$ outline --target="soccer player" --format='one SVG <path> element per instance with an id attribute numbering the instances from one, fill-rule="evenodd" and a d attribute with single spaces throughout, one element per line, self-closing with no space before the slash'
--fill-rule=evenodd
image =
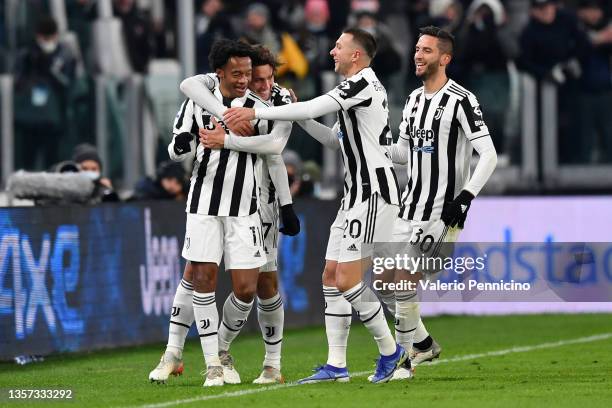
<path id="1" fill-rule="evenodd" d="M 415 51 L 416 75 L 423 81 L 423 86 L 412 92 L 408 98 L 403 111 L 398 142 L 390 150 L 393 160 L 402 163 L 408 163 L 408 182 L 402 196 L 401 210 L 393 229 L 393 242 L 408 242 L 408 253 L 417 257 L 423 254 L 437 257 L 434 248 L 440 248 L 442 242 L 455 242 L 465 222 L 470 203 L 483 187 L 496 167 L 497 156 L 476 96 L 446 76 L 446 68 L 453 57 L 454 39 L 450 33 L 437 27 L 430 26 L 421 29 Z M 395 292 L 396 341 L 410 351 L 416 331 L 427 333 L 422 325 L 415 291 Z M 434 358 L 441 348 L 427 335 L 423 340 L 419 339 L 411 353 L 414 364 Z M 418 282 L 425 273 L 434 273 L 439 271 L 397 271 L 396 279 Z M 393 379 L 410 378 L 412 374 L 409 361 L 394 373 Z M 470 165 L 473 149 L 479 154 L 479 161 L 473 173 L 470 177 Z"/>
<path id="2" fill-rule="evenodd" d="M 372 291 L 363 282 L 363 272 L 369 265 L 370 247 L 361 245 L 390 239 L 393 225 L 399 211 L 399 191 L 392 163 L 384 148 L 391 140 L 386 92 L 370 65 L 376 51 L 376 43 L 372 35 L 360 29 L 346 29 L 330 52 L 335 62 L 335 71 L 346 78 L 340 85 L 328 93 L 309 101 L 296 103 L 286 106 L 259 109 L 233 108 L 224 113 L 224 120 L 230 124 L 254 118 L 272 120 L 306 120 L 337 111 L 338 120 L 332 129 L 313 121 L 301 124 L 311 135 L 326 145 L 341 149 L 345 169 L 344 196 L 336 219 L 330 229 L 323 280 L 323 291 L 326 304 L 325 317 L 329 351 L 327 364 L 316 369 L 315 374 L 300 381 L 306 383 L 325 381 L 349 381 L 349 374 L 346 364 L 346 348 L 351 317 L 351 305 L 358 313 L 360 318 L 375 339 L 380 355 L 371 383 L 387 382 L 407 357 L 403 348 L 395 343 L 382 311 L 382 306 Z"/>
<path id="3" fill-rule="evenodd" d="M 204 127 L 213 125 L 212 115 L 188 99 L 183 104 L 174 122 L 174 135 L 168 149 L 172 160 L 195 160 L 187 204 L 186 236 L 182 256 L 189 261 L 174 301 L 167 348 L 158 366 L 150 374 L 151 381 L 165 381 L 169 375 L 182 372 L 181 356 L 185 338 L 191 324 L 195 319 L 207 368 L 204 386 L 219 386 L 236 380 L 235 376 L 224 377 L 225 368 L 234 369 L 229 354 L 219 353 L 219 338 L 223 330 L 236 331 L 244 325 L 252 306 L 260 267 L 266 263 L 261 222 L 258 210 L 259 203 L 257 191 L 257 155 L 225 149 L 212 150 L 196 142 L 194 134 Z M 252 72 L 251 57 L 253 48 L 237 41 L 219 40 L 212 47 L 209 59 L 219 79 L 219 85 L 214 91 L 215 96 L 226 105 L 268 106 L 248 90 Z M 220 328 L 215 296 L 218 267 L 222 257 L 232 280 L 232 292 L 223 306 L 223 316 L 227 325 Z M 260 129 L 267 134 L 264 123 Z"/>
<path id="4" fill-rule="evenodd" d="M 289 235 L 295 235 L 299 230 L 299 222 L 292 209 L 292 202 L 285 165 L 280 154 L 287 142 L 291 131 L 291 122 L 277 122 L 267 121 L 268 131 L 282 127 L 284 131 L 256 137 L 242 137 L 225 133 L 221 127 L 217 126 L 212 130 L 205 128 L 199 130 L 203 146 L 214 149 L 227 148 L 234 150 L 260 154 L 263 160 L 262 179 L 260 193 L 260 209 L 264 231 L 264 246 L 268 262 L 260 270 L 257 287 L 258 307 L 258 318 L 265 347 L 263 370 L 258 378 L 253 381 L 257 384 L 267 384 L 283 382 L 281 371 L 281 351 L 284 320 L 284 313 L 282 300 L 278 291 L 277 262 L 277 253 L 279 226 L 279 201 L 283 227 L 279 231 Z M 254 47 L 252 59 L 253 71 L 249 89 L 263 100 L 272 105 L 280 106 L 291 103 L 291 96 L 288 90 L 274 83 L 274 77 L 277 61 L 271 52 L 263 46 Z M 215 82 L 210 75 L 198 75 L 182 81 L 181 90 L 197 104 L 212 112 L 217 112 L 220 120 L 225 107 L 214 97 L 210 89 L 215 87 Z M 228 352 L 232 338 L 220 342 L 221 352 Z M 280 166 L 267 166 L 271 160 L 280 162 Z M 235 331 L 229 331 L 234 337 L 239 334 Z M 280 174 L 274 175 L 273 170 L 280 170 Z"/>

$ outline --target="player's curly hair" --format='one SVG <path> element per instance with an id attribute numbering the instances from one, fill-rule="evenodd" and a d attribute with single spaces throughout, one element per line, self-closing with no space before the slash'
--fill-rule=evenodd
<path id="1" fill-rule="evenodd" d="M 219 69 L 223 68 L 231 57 L 248 57 L 253 58 L 254 54 L 253 49 L 249 44 L 240 41 L 225 39 L 219 39 L 213 43 L 208 57 L 209 61 L 209 64 L 213 71 Z"/>
<path id="2" fill-rule="evenodd" d="M 280 64 L 274 55 L 269 49 L 262 45 L 254 45 L 253 50 L 252 63 L 253 67 L 265 65 L 270 65 L 273 69 L 274 73 L 276 70 Z"/>

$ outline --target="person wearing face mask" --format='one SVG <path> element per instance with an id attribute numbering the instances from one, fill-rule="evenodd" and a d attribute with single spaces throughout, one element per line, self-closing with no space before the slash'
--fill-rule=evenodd
<path id="1" fill-rule="evenodd" d="M 19 53 L 15 67 L 15 94 L 16 162 L 17 166 L 30 170 L 47 168 L 59 160 L 58 146 L 63 144 L 62 138 L 65 134 L 68 92 L 75 79 L 76 60 L 72 52 L 59 41 L 58 28 L 57 23 L 50 17 L 43 17 L 38 22 L 33 43 Z"/>
<path id="2" fill-rule="evenodd" d="M 90 204 L 96 204 L 102 202 L 116 202 L 120 200 L 113 188 L 111 181 L 107 178 L 102 176 L 102 164 L 101 159 L 95 147 L 88 144 L 82 144 L 75 147 L 72 159 L 77 165 L 79 172 L 87 176 L 94 183 L 95 187 L 91 197 Z"/>

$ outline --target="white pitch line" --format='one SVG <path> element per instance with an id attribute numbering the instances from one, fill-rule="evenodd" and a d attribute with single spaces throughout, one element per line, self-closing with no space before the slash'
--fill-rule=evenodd
<path id="1" fill-rule="evenodd" d="M 539 344 L 530 346 L 523 346 L 477 354 L 472 354 L 460 356 L 448 359 L 442 359 L 434 361 L 422 367 L 440 364 L 459 362 L 488 357 L 500 356 L 515 353 L 527 352 L 537 350 L 553 348 L 576 344 L 586 343 L 604 340 L 612 338 L 612 333 L 604 333 L 602 334 L 584 337 L 568 340 L 564 340 Z M 228 392 L 219 394 L 202 396 L 166 402 L 136 406 L 131 408 L 163 408 L 177 405 L 223 398 L 238 397 L 242 396 L 292 387 L 299 385 L 294 382 L 292 383 L 280 384 L 258 388 Z M 351 373 L 351 377 L 358 377 L 371 374 L 371 371 Z"/>

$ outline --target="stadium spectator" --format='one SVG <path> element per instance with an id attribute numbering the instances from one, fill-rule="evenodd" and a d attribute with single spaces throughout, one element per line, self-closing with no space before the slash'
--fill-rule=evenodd
<path id="1" fill-rule="evenodd" d="M 69 90 L 75 79 L 76 61 L 75 56 L 59 41 L 57 23 L 50 17 L 43 17 L 38 21 L 33 44 L 21 51 L 17 59 L 15 70 L 15 115 L 17 159 L 17 165 L 29 170 L 47 168 L 58 161 L 58 148 L 64 141 L 63 137 L 66 124 L 67 100 Z"/>
<path id="2" fill-rule="evenodd" d="M 580 162 L 610 162 L 612 158 L 612 118 L 609 113 L 612 102 L 612 22 L 606 15 L 601 1 L 595 0 L 582 0 L 579 5 L 578 16 L 586 31 L 593 46 L 584 57 L 582 61 L 583 74 L 581 80 L 581 122 L 582 136 L 580 146 Z"/>
<path id="3" fill-rule="evenodd" d="M 197 70 L 202 73 L 210 72 L 210 68 L 208 60 L 208 56 L 210 52 L 211 45 L 219 38 L 227 38 L 231 39 L 236 37 L 235 33 L 229 21 L 229 17 L 224 11 L 224 4 L 223 0 L 204 0 L 201 5 L 200 11 L 196 17 L 196 47 Z"/>
<path id="4" fill-rule="evenodd" d="M 505 22 L 505 9 L 500 0 L 474 0 L 467 10 L 465 24 L 460 34 L 457 43 L 465 46 L 458 48 L 457 57 L 459 71 L 455 69 L 455 79 L 473 91 L 480 101 L 483 107 L 483 111 L 497 151 L 503 150 L 503 134 L 505 118 L 509 103 L 509 79 L 507 67 L 509 59 L 509 39 L 503 37 L 504 33 L 499 30 Z"/>
<path id="5" fill-rule="evenodd" d="M 188 188 L 185 170 L 180 162 L 166 161 L 159 165 L 155 179 L 147 176 L 137 183 L 132 200 L 170 200 L 183 201 L 186 199 Z"/>
<path id="6" fill-rule="evenodd" d="M 568 74 L 578 78 L 580 71 L 576 60 L 589 46 L 588 40 L 584 32 L 579 29 L 578 22 L 575 16 L 566 10 L 559 8 L 555 0 L 531 0 L 531 18 L 521 34 L 520 39 L 521 53 L 517 61 L 518 67 L 540 79 L 549 79 L 559 84 L 566 83 Z"/>
<path id="7" fill-rule="evenodd" d="M 120 200 L 113 188 L 111 181 L 107 178 L 102 176 L 102 161 L 96 148 L 89 144 L 81 144 L 76 146 L 73 152 L 72 160 L 76 163 L 80 172 L 86 174 L 91 179 L 95 186 L 92 196 L 89 203 L 92 204 L 97 204 L 101 202 L 116 202 Z"/>
<path id="8" fill-rule="evenodd" d="M 389 80 L 390 76 L 398 72 L 401 68 L 402 63 L 400 54 L 394 47 L 392 40 L 392 34 L 389 28 L 378 20 L 376 13 L 367 9 L 362 9 L 357 11 L 355 16 L 356 22 L 355 26 L 373 35 L 377 43 L 377 49 L 376 56 L 373 61 L 372 67 L 377 73 L 379 78 L 387 89 L 392 90 L 389 86 Z M 372 4 L 368 3 L 372 9 L 377 8 Z"/>
<path id="9" fill-rule="evenodd" d="M 137 8 L 134 0 L 114 0 L 114 14 L 121 20 L 124 38 L 127 51 L 131 66 L 134 72 L 145 73 L 147 70 L 149 61 L 153 57 L 154 49 L 153 35 L 150 21 Z"/>
<path id="10" fill-rule="evenodd" d="M 270 24 L 270 13 L 268 8 L 265 4 L 259 3 L 253 3 L 247 8 L 245 21 L 244 22 L 244 29 L 241 35 L 248 42 L 252 44 L 261 44 L 271 51 L 275 55 L 277 55 L 281 49 L 281 44 L 279 37 Z"/>

